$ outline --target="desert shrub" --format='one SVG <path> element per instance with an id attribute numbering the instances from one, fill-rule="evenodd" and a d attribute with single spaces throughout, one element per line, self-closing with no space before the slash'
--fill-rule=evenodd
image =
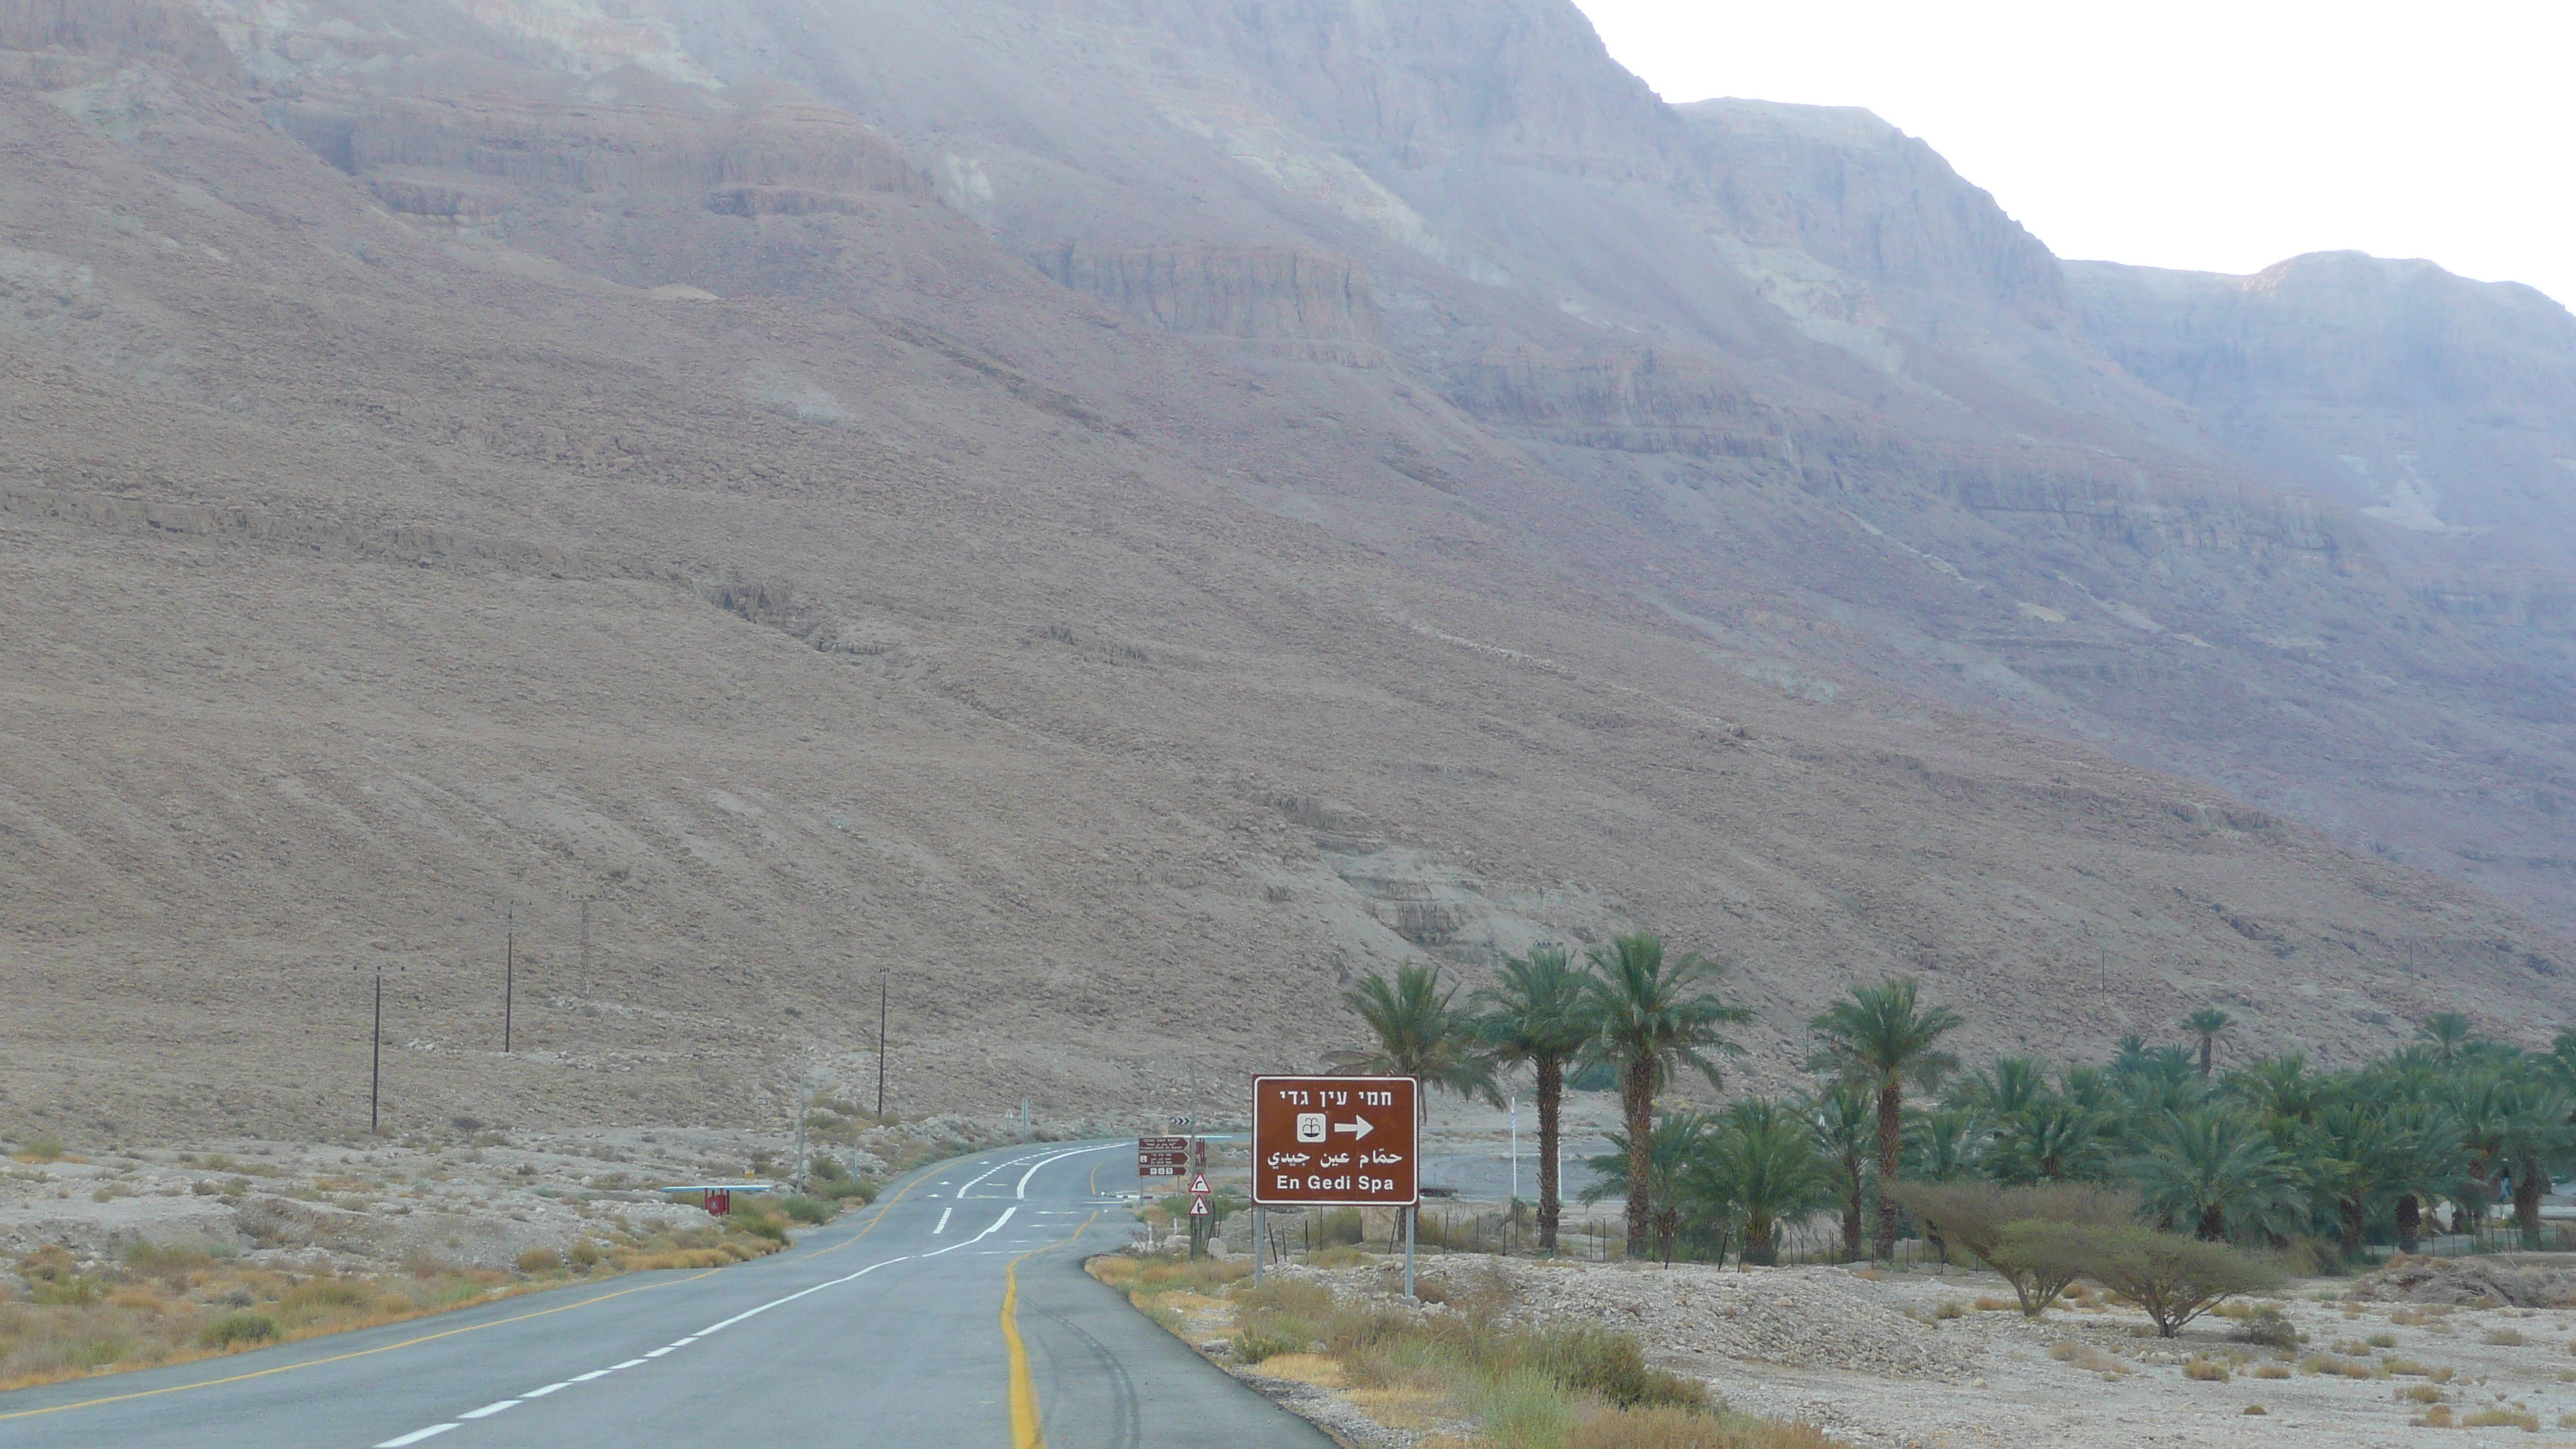
<path id="1" fill-rule="evenodd" d="M 1232 1341 L 1232 1352 L 1237 1359 L 1247 1364 L 1257 1364 L 1276 1356 L 1304 1351 L 1308 1340 L 1253 1330 L 1237 1331 Z"/>
<path id="2" fill-rule="evenodd" d="M 64 1143 L 52 1137 L 38 1137 L 22 1143 L 16 1155 L 23 1160 L 38 1163 L 58 1161 L 68 1153 Z"/>
<path id="3" fill-rule="evenodd" d="M 2077 1274 L 2056 1272 L 2054 1259 L 2045 1272 L 2025 1255 L 2002 1251 L 2007 1231 L 2021 1223 L 2099 1226 L 2127 1223 L 2134 1217 L 2134 1200 L 2130 1195 L 2071 1184 L 2043 1184 L 2012 1188 L 1988 1182 L 1902 1183 L 1891 1186 L 1888 1192 L 1907 1210 L 1934 1227 L 1947 1242 L 2002 1275 L 2012 1286 L 2024 1315 L 2035 1318 L 2041 1315 Z"/>
<path id="4" fill-rule="evenodd" d="M 352 1307 L 366 1303 L 372 1295 L 363 1285 L 334 1278 L 314 1278 L 299 1284 L 289 1290 L 280 1301 L 288 1308 L 323 1310 Z"/>
<path id="5" fill-rule="evenodd" d="M 595 1241 L 586 1238 L 576 1242 L 569 1253 L 570 1262 L 577 1268 L 586 1271 L 602 1262 L 605 1255 L 599 1245 Z"/>
<path id="6" fill-rule="evenodd" d="M 2428 1384 L 2418 1384 L 2398 1391 L 2397 1396 L 2402 1400 L 2426 1404 L 2443 1402 L 2444 1395 L 2440 1389 Z"/>
<path id="7" fill-rule="evenodd" d="M 2257 1379 L 2268 1380 L 2278 1380 L 2292 1378 L 2292 1371 L 2288 1366 L 2278 1363 L 2263 1363 L 2252 1370 L 2251 1376 Z"/>
<path id="8" fill-rule="evenodd" d="M 1709 1402 L 1705 1386 L 1698 1381 L 1647 1366 L 1641 1342 L 1636 1336 L 1586 1325 L 1533 1332 L 1532 1358 L 1566 1390 L 1599 1398 L 1618 1407 L 1646 1407 L 1699 1408 Z"/>
<path id="9" fill-rule="evenodd" d="M 2285 1317 L 2278 1305 L 2264 1304 L 2240 1319 L 2233 1336 L 2238 1341 L 2274 1348 L 2296 1348 L 2306 1336 Z M 2374 1345 L 2384 1338 L 2392 1345 L 2395 1339 L 2388 1335 L 2379 1335 L 2370 1340 Z"/>
<path id="10" fill-rule="evenodd" d="M 267 1342 L 278 1337 L 279 1329 L 276 1320 L 267 1314 L 253 1311 L 236 1311 L 222 1316 L 202 1330 L 198 1337 L 201 1346 L 211 1349 L 226 1349 L 241 1345 Z"/>
<path id="11" fill-rule="evenodd" d="M 2459 1421 L 2463 1427 L 2516 1427 L 2528 1432 L 2537 1433 L 2541 1427 L 2537 1415 L 2529 1411 L 2513 1408 L 2495 1407 L 2471 1413 Z"/>
<path id="12" fill-rule="evenodd" d="M 811 1225 L 818 1225 L 830 1222 L 836 1214 L 834 1209 L 825 1202 L 810 1196 L 798 1195 L 787 1198 L 780 1208 L 789 1219 Z"/>
<path id="13" fill-rule="evenodd" d="M 2394 1348 L 2398 1341 L 2397 1336 L 2391 1333 L 2381 1332 L 2369 1335 L 2366 1341 L 2367 1345 L 2374 1348 Z"/>
<path id="14" fill-rule="evenodd" d="M 2508 1328 L 2491 1329 L 2483 1335 L 2483 1342 L 2490 1345 L 2501 1346 L 2520 1346 L 2526 1343 L 2526 1338 L 2519 1330 Z"/>
<path id="15" fill-rule="evenodd" d="M 2232 1377 L 2232 1367 L 2226 1360 L 2194 1355 L 2183 1364 L 2182 1372 L 2184 1377 L 2191 1380 L 2213 1382 L 2229 1382 Z"/>
<path id="16" fill-rule="evenodd" d="M 544 1247 L 531 1247 L 517 1255 L 516 1263 L 519 1271 L 526 1274 L 539 1275 L 560 1271 L 563 1266 L 562 1256 L 555 1249 Z"/>
<path id="17" fill-rule="evenodd" d="M 2140 1227 L 2100 1227 L 2061 1222 L 2018 1222 L 2007 1228 L 1996 1251 L 2027 1263 L 2035 1276 L 2087 1276 L 2141 1308 L 2154 1323 L 2157 1336 L 2169 1338 L 2198 1316 L 2230 1298 L 2267 1291 L 2278 1286 L 2283 1275 L 2274 1263 L 2228 1246 Z"/>

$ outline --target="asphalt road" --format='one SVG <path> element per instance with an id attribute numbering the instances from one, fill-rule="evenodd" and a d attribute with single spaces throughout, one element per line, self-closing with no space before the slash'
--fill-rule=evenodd
<path id="1" fill-rule="evenodd" d="M 739 1441 L 1123 1449 L 1224 1445 L 1228 1449 L 1330 1449 L 1327 1437 L 1219 1371 L 1079 1269 L 1082 1257 L 1128 1240 L 1116 1189 L 1134 1181 L 1126 1143 L 1042 1144 L 942 1164 L 899 1183 L 880 1205 L 808 1234 L 786 1253 L 713 1272 L 635 1274 L 389 1326 L 191 1364 L 0 1395 L 0 1446 L 185 1446 L 189 1449 L 408 1449 L 518 1449 L 548 1446 L 722 1445 Z"/>

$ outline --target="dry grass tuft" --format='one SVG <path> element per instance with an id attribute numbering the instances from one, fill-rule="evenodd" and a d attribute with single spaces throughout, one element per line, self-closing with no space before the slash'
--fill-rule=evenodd
<path id="1" fill-rule="evenodd" d="M 2540 1421 L 2535 1413 L 2516 1408 L 2495 1407 L 2471 1413 L 2460 1421 L 2463 1427 L 2515 1427 L 2531 1433 L 2540 1432 Z"/>
<path id="2" fill-rule="evenodd" d="M 2187 1380 L 2228 1383 L 2232 1378 L 2232 1367 L 2226 1360 L 2193 1355 L 2183 1364 L 2182 1373 Z"/>
<path id="3" fill-rule="evenodd" d="M 1836 1449 L 1841 1444 L 1810 1424 L 1761 1420 L 1725 1413 L 1699 1414 L 1668 1408 L 1602 1410 L 1578 1421 L 1564 1439 L 1565 1449 Z"/>

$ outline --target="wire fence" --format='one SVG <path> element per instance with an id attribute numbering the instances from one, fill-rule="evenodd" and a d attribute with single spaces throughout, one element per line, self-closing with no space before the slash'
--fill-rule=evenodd
<path id="1" fill-rule="evenodd" d="M 1887 1259 L 1873 1255 L 1866 1225 L 1858 1253 L 1849 1252 L 1838 1218 L 1781 1225 L 1775 1232 L 1773 1262 L 1780 1266 L 1865 1264 L 1902 1269 L 1938 1266 L 1970 1266 L 1968 1258 L 1917 1236 L 1899 1239 Z M 1538 1252 L 1535 1217 L 1526 1204 L 1512 1210 L 1423 1205 L 1416 1226 L 1416 1245 L 1425 1252 L 1518 1255 Z M 2426 1235 L 2413 1251 L 2424 1256 L 2452 1258 L 2528 1252 L 2576 1253 L 2576 1222 L 2546 1220 L 2531 1239 L 2512 1220 L 2489 1218 L 2460 1231 Z M 1390 1249 L 1401 1247 L 1400 1235 L 1381 1242 L 1362 1240 L 1354 1212 L 1343 1225 L 1310 1213 L 1301 1221 L 1274 1224 L 1274 1254 L 1309 1254 L 1343 1243 Z M 1624 1225 L 1616 1219 L 1585 1215 L 1561 1221 L 1557 1255 L 1585 1261 L 1609 1261 L 1626 1257 Z M 1743 1244 L 1729 1237 L 1684 1232 L 1670 1240 L 1650 1239 L 1640 1256 L 1657 1260 L 1741 1265 Z M 2382 1263 L 2400 1251 L 2394 1243 L 2364 1244 L 2359 1258 Z"/>

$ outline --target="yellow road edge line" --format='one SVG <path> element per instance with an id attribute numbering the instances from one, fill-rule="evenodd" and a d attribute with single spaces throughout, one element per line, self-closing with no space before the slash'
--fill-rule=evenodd
<path id="1" fill-rule="evenodd" d="M 1013 1449 L 1045 1449 L 1039 1405 L 1023 1341 L 1016 1322 L 1016 1268 L 1026 1258 L 1075 1240 L 1101 1215 L 1096 1209 L 1067 1237 L 1016 1256 L 1006 1265 L 1005 1292 L 1000 1313 L 1000 1325 L 1009 1359 L 1009 1402 Z"/>
<path id="2" fill-rule="evenodd" d="M 391 1352 L 443 1339 L 564 1312 L 620 1297 L 697 1280 L 722 1270 L 710 1268 L 685 1277 L 642 1285 L 532 1312 L 421 1336 L 395 1343 L 218 1378 L 78 1401 L 36 1409 L 0 1413 L 0 1422 L 46 1415 L 237 1383 Z M 800 1261 L 845 1248 L 874 1230 L 888 1212 L 940 1163 L 921 1168 L 896 1194 L 885 1200 L 869 1223 L 840 1243 L 804 1255 Z"/>

